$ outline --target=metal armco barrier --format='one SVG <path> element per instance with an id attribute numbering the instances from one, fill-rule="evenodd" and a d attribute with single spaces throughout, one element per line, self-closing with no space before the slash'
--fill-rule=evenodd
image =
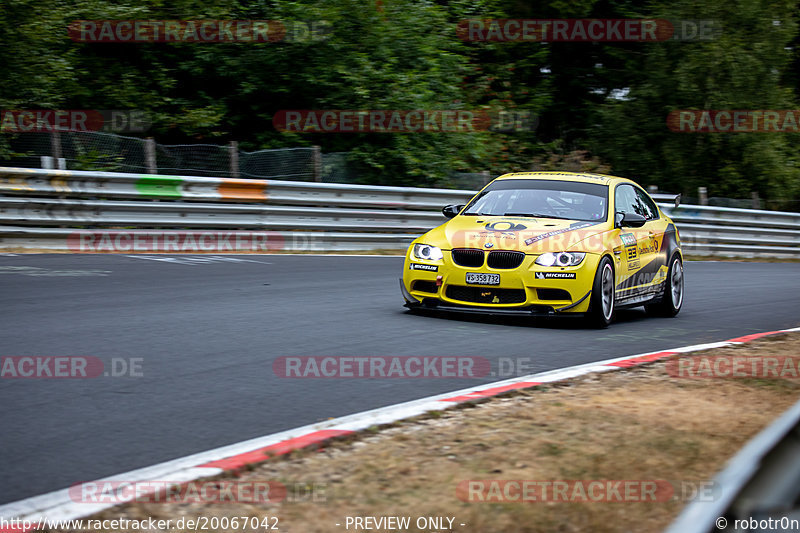
<path id="1" fill-rule="evenodd" d="M 158 238 L 159 231 L 184 232 L 177 246 L 201 237 L 210 251 L 244 251 L 248 243 L 238 249 L 226 249 L 227 242 L 215 245 L 203 231 L 267 232 L 267 250 L 283 249 L 301 251 L 404 249 L 416 236 L 446 221 L 440 210 L 444 205 L 465 203 L 476 191 L 264 180 L 130 174 L 86 171 L 67 171 L 0 167 L 0 249 L 75 249 L 73 245 L 92 231 L 114 232 L 118 242 L 131 243 L 131 251 L 140 251 L 135 244 Z M 800 257 L 800 214 L 793 213 L 698 206 L 678 206 L 659 202 L 663 211 L 676 220 L 686 254 L 756 257 Z"/>

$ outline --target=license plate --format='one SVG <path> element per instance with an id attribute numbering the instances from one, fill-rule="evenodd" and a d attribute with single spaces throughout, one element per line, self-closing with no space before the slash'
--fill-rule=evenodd
<path id="1" fill-rule="evenodd" d="M 489 285 L 500 285 L 500 274 L 474 273 L 466 273 L 466 283 L 470 284 Z"/>

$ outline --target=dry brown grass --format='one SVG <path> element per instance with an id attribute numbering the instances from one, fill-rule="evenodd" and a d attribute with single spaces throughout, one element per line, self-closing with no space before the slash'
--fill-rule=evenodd
<path id="1" fill-rule="evenodd" d="M 481 403 L 402 423 L 380 431 L 368 431 L 346 441 L 333 442 L 321 450 L 304 450 L 258 465 L 236 475 L 238 481 L 280 481 L 290 487 L 299 482 L 325 487 L 313 502 L 307 498 L 266 505 L 238 504 L 132 504 L 102 512 L 104 518 L 227 516 L 279 516 L 281 531 L 304 532 L 343 532 L 345 516 L 455 516 L 455 531 L 496 532 L 659 532 L 675 518 L 685 502 L 642 503 L 467 503 L 456 498 L 456 485 L 463 479 L 517 479 L 538 480 L 649 479 L 698 482 L 709 480 L 744 443 L 800 398 L 800 381 L 748 379 L 673 379 L 666 373 L 664 361 L 636 368 L 586 376 L 553 386 L 519 391 Z M 713 350 L 714 355 L 796 355 L 800 346 L 800 333 L 766 338 L 744 346 Z"/>

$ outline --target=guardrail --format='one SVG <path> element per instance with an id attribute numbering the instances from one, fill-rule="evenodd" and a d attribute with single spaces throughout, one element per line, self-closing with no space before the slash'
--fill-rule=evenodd
<path id="1" fill-rule="evenodd" d="M 293 250 L 336 250 L 403 249 L 418 235 L 446 221 L 440 211 L 444 205 L 465 203 L 476 191 L 261 180 L 131 174 L 87 171 L 67 171 L 0 167 L 0 248 L 70 249 L 69 238 L 96 229 L 119 230 L 128 238 L 153 239 L 162 230 L 245 230 L 271 233 L 273 241 Z M 675 206 L 670 203 L 659 203 L 661 209 L 677 222 L 685 251 L 697 255 L 800 257 L 800 214 L 702 206 Z"/>

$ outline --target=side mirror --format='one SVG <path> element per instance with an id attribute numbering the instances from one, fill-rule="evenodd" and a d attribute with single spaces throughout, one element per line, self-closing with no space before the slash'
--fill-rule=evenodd
<path id="1" fill-rule="evenodd" d="M 625 227 L 640 228 L 647 222 L 647 218 L 643 216 L 636 213 L 632 213 L 617 213 L 617 220 L 619 220 L 618 226 Z"/>
<path id="2" fill-rule="evenodd" d="M 449 219 L 455 217 L 464 207 L 463 203 L 462 205 L 448 205 L 443 208 L 442 212 L 445 217 Z"/>

